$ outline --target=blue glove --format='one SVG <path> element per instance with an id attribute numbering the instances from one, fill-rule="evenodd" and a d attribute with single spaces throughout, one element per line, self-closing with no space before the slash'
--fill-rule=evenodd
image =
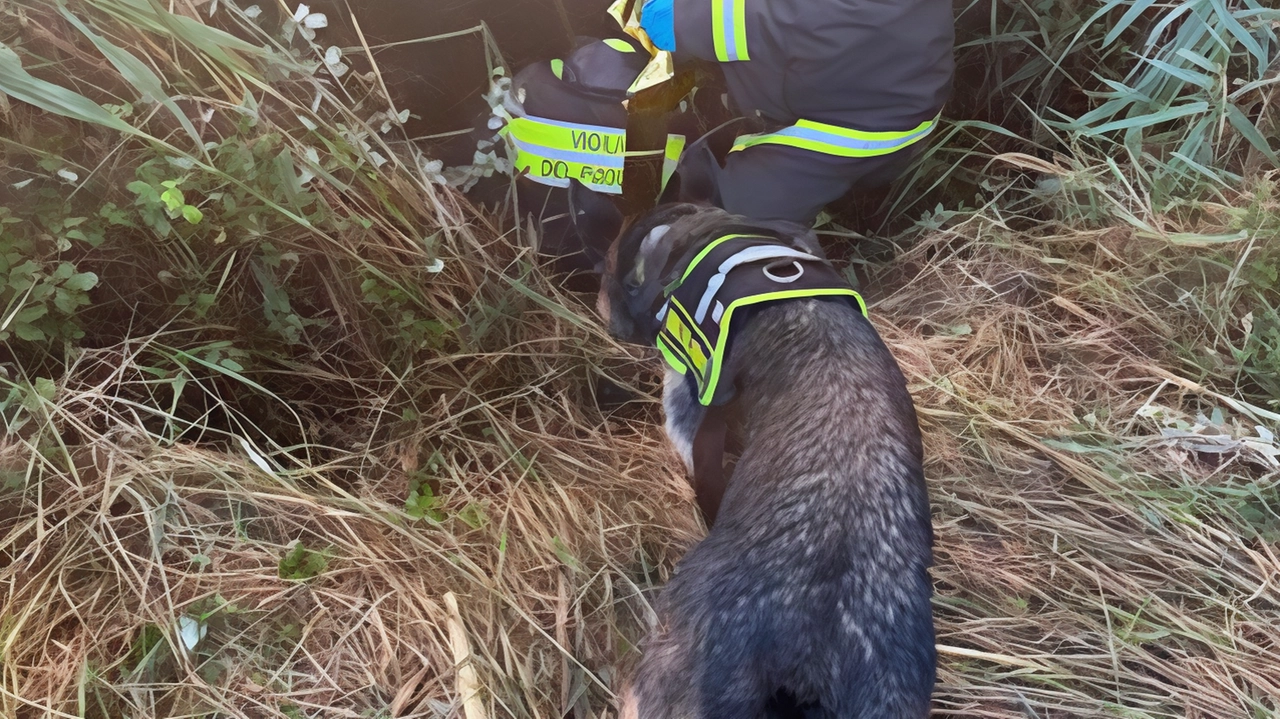
<path id="1" fill-rule="evenodd" d="M 676 44 L 674 25 L 673 0 L 645 0 L 641 10 L 640 19 L 640 24 L 652 42 L 659 49 L 674 53 Z"/>

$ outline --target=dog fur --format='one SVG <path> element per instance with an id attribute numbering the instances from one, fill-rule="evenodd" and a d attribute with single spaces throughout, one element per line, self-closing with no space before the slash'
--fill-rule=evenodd
<path id="1" fill-rule="evenodd" d="M 847 303 L 804 299 L 768 304 L 737 331 L 730 354 L 738 389 L 732 408 L 744 418 L 743 447 L 710 534 L 681 560 L 657 604 L 658 623 L 642 646 L 644 654 L 623 697 L 622 716 L 637 719 L 700 719 L 793 716 L 859 719 L 921 719 L 928 716 L 936 666 L 930 577 L 932 534 L 918 423 L 902 372 L 869 321 Z M 777 231 L 810 252 L 822 253 L 813 232 L 795 225 L 753 222 L 705 205 L 666 204 L 633 223 L 609 248 L 598 306 L 615 337 L 652 345 L 651 303 L 665 281 L 679 276 L 696 249 L 724 234 L 751 229 Z M 691 470 L 693 439 L 704 413 L 684 377 L 667 368 L 664 396 L 667 433 Z M 586 192 L 571 192 L 571 214 L 583 238 L 603 245 L 619 234 L 622 218 L 593 202 Z"/>

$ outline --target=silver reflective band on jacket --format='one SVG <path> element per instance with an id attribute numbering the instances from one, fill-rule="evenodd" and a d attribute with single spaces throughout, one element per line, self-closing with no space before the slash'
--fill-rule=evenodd
<path id="1" fill-rule="evenodd" d="M 712 23 L 713 41 L 717 60 L 721 62 L 746 61 L 750 60 L 747 44 L 746 21 L 746 0 L 712 0 Z"/>
<path id="2" fill-rule="evenodd" d="M 808 120 L 799 120 L 796 124 L 773 133 L 746 135 L 738 138 L 731 151 L 740 151 L 760 144 L 774 144 L 795 147 L 840 157 L 869 157 L 890 154 L 913 144 L 928 136 L 936 127 L 937 119 L 924 122 L 909 131 L 873 132 L 856 130 Z"/>

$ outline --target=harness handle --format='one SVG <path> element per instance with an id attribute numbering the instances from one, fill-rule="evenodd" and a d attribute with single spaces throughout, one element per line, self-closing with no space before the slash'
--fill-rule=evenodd
<path id="1" fill-rule="evenodd" d="M 800 279 L 804 274 L 804 267 L 796 260 L 792 260 L 788 262 L 784 260 L 779 260 L 768 264 L 764 266 L 762 271 L 766 277 L 775 282 L 782 284 L 787 284 L 792 283 Z M 786 267 L 789 265 L 797 271 L 793 274 L 785 277 L 774 274 L 773 269 L 778 268 Z"/>

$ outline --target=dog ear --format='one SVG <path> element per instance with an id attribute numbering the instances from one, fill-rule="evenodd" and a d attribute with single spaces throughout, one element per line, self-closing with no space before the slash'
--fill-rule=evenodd
<path id="1" fill-rule="evenodd" d="M 575 179 L 570 179 L 569 194 L 569 214 L 574 231 L 583 250 L 599 270 L 603 270 L 603 262 L 612 244 L 620 232 L 623 224 L 623 215 L 612 202 L 600 194 L 589 189 Z"/>
<path id="2" fill-rule="evenodd" d="M 653 228 L 641 242 L 633 267 L 624 280 L 624 284 L 629 288 L 637 290 L 646 284 L 657 282 L 670 256 L 672 249 L 672 239 L 667 237 L 671 227 L 667 225 L 660 225 Z"/>
<path id="3" fill-rule="evenodd" d="M 721 200 L 719 186 L 720 166 L 704 137 L 689 146 L 682 155 L 675 171 L 660 199 L 660 203 L 683 202 L 721 207 Z"/>

